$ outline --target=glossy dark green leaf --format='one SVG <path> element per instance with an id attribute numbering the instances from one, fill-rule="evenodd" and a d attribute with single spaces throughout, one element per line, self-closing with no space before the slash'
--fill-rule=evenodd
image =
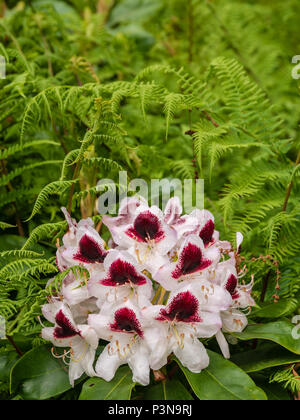
<path id="1" fill-rule="evenodd" d="M 144 396 L 145 400 L 179 400 L 177 401 L 193 400 L 192 396 L 181 382 L 175 379 L 163 381 L 156 385 L 149 387 L 148 388 Z"/>
<path id="2" fill-rule="evenodd" d="M 290 352 L 284 348 L 277 345 L 271 344 L 266 344 L 257 349 L 239 353 L 231 357 L 231 361 L 232 361 L 248 373 L 252 372 L 256 372 L 267 368 L 284 365 L 292 363 L 296 363 L 300 362 L 300 355 Z"/>
<path id="3" fill-rule="evenodd" d="M 9 378 L 10 371 L 13 366 L 17 361 L 19 356 L 18 355 L 15 351 L 8 351 L 0 354 L 0 382 L 8 382 Z"/>
<path id="4" fill-rule="evenodd" d="M 264 324 L 250 325 L 246 328 L 244 332 L 232 334 L 241 340 L 263 339 L 267 340 L 272 341 L 284 347 L 293 353 L 300 354 L 300 340 L 293 338 L 293 331 L 295 331 L 295 325 L 287 320 L 280 320 L 280 321 Z"/>
<path id="5" fill-rule="evenodd" d="M 251 317 L 265 318 L 279 318 L 285 316 L 294 312 L 298 305 L 298 303 L 296 299 L 282 299 L 277 303 L 273 303 L 275 302 L 264 304 L 261 308 L 253 310 L 251 314 Z"/>
<path id="6" fill-rule="evenodd" d="M 240 368 L 231 362 L 225 359 L 220 355 L 209 350 L 210 363 L 209 367 L 200 373 L 191 373 L 188 369 L 183 367 L 178 361 L 178 363 L 186 377 L 194 392 L 200 400 L 267 400 L 265 393 L 259 388 L 255 384 L 251 378 Z"/>
<path id="7" fill-rule="evenodd" d="M 22 398 L 29 400 L 44 400 L 58 395 L 70 389 L 71 387 L 68 376 L 68 370 L 61 359 L 57 359 L 52 356 L 49 345 L 44 345 L 33 349 L 24 355 L 12 368 L 10 376 L 10 382 L 11 390 L 15 392 L 17 391 Z"/>
<path id="8" fill-rule="evenodd" d="M 267 378 L 259 374 L 255 374 L 251 376 L 253 377 L 252 378 L 259 387 L 264 390 L 268 398 L 268 400 L 273 401 L 291 400 L 291 398 L 287 390 L 282 387 L 282 385 L 275 383 L 269 383 Z"/>
<path id="9" fill-rule="evenodd" d="M 132 391 L 136 384 L 132 382 L 132 373 L 128 366 L 121 366 L 117 371 L 115 376 L 112 381 L 108 382 L 101 378 L 92 378 L 86 381 L 83 386 L 82 391 L 79 398 L 81 400 L 130 400 Z"/>

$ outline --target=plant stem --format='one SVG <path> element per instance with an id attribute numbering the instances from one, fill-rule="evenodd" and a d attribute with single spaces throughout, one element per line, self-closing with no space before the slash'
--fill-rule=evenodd
<path id="1" fill-rule="evenodd" d="M 272 270 L 269 270 L 266 275 L 264 280 L 263 287 L 261 295 L 260 302 L 263 303 L 264 301 L 268 286 Z M 292 191 L 293 183 L 294 183 L 292 179 L 288 187 L 285 198 L 282 210 L 282 212 L 286 212 L 290 196 Z M 300 152 L 299 150 L 295 165 L 295 168 L 300 162 Z"/>
<path id="2" fill-rule="evenodd" d="M 16 344 L 11 336 L 6 336 L 7 339 L 15 349 L 19 356 L 21 357 L 23 356 L 23 352 L 20 349 Z"/>
<path id="3" fill-rule="evenodd" d="M 12 204 L 15 212 L 16 222 L 18 229 L 19 234 L 21 237 L 25 237 L 25 234 L 20 217 L 18 213 L 16 202 L 13 202 Z M 2 160 L 1 163 L 2 167 L 2 171 L 5 176 L 9 175 L 8 174 L 5 161 Z M 9 181 L 6 188 L 7 188 L 8 191 L 13 192 L 13 187 L 10 181 Z"/>
<path id="4" fill-rule="evenodd" d="M 294 183 L 292 179 L 288 187 L 284 203 L 282 210 L 284 212 L 286 211 L 289 199 L 291 194 L 292 188 Z M 295 167 L 299 165 L 300 163 L 300 150 L 298 153 L 297 159 L 295 165 Z"/>
<path id="5" fill-rule="evenodd" d="M 67 208 L 69 213 L 71 213 L 72 207 L 72 201 L 74 193 L 75 187 L 75 183 L 73 183 L 71 187 L 68 204 L 68 206 Z M 77 177 L 80 169 L 81 161 L 78 161 L 76 164 L 73 176 L 72 180 L 73 179 L 74 181 Z"/>

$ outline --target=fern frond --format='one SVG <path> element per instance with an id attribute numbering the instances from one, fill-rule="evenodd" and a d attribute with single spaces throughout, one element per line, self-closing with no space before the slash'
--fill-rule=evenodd
<path id="1" fill-rule="evenodd" d="M 49 184 L 45 187 L 42 190 L 39 194 L 32 211 L 31 215 L 27 221 L 31 220 L 41 209 L 44 206 L 51 195 L 58 195 L 62 194 L 69 188 L 74 184 L 78 182 L 78 180 L 71 180 L 69 181 L 56 181 Z"/>

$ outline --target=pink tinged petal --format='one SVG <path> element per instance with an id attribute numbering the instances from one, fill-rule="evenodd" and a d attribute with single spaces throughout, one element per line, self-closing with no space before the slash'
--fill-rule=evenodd
<path id="1" fill-rule="evenodd" d="M 179 257 L 179 262 L 176 267 L 171 276 L 175 279 L 179 279 L 181 276 L 191 274 L 205 269 L 211 265 L 212 261 L 203 258 L 203 253 L 200 247 L 194 244 L 189 242 L 183 249 Z"/>
<path id="2" fill-rule="evenodd" d="M 164 214 L 164 220 L 166 224 L 172 225 L 177 222 L 178 222 L 182 213 L 182 207 L 180 203 L 180 201 L 178 197 L 172 197 L 168 202 L 165 209 Z"/>
<path id="3" fill-rule="evenodd" d="M 236 237 L 237 248 L 237 252 L 240 253 L 241 249 L 241 245 L 243 241 L 244 238 L 242 234 L 243 233 L 237 232 Z"/>
<path id="4" fill-rule="evenodd" d="M 84 263 L 103 263 L 104 260 L 108 252 L 103 249 L 96 241 L 87 235 L 84 235 L 81 239 L 79 243 L 79 251 L 72 257 L 75 259 Z"/>
<path id="5" fill-rule="evenodd" d="M 197 298 L 188 291 L 186 292 L 182 292 L 176 295 L 166 309 L 162 308 L 156 320 L 161 321 L 193 323 L 202 321 L 199 315 L 199 304 Z"/>
<path id="6" fill-rule="evenodd" d="M 197 218 L 187 215 L 180 217 L 173 226 L 179 236 L 181 236 L 185 235 L 185 236 L 193 234 L 198 234 L 200 226 Z"/>
<path id="7" fill-rule="evenodd" d="M 153 240 L 157 242 L 161 241 L 165 236 L 164 232 L 162 229 L 160 221 L 158 217 L 154 214 L 149 211 L 145 211 L 140 213 L 136 218 L 133 224 L 126 232 L 128 236 L 140 242 L 148 242 L 149 240 Z"/>
<path id="8" fill-rule="evenodd" d="M 139 322 L 134 311 L 128 308 L 125 307 L 120 309 L 115 312 L 114 321 L 114 323 L 110 324 L 110 329 L 115 332 L 135 333 L 138 334 L 142 339 L 143 337 L 143 333 L 140 322 Z"/>
<path id="9" fill-rule="evenodd" d="M 55 321 L 58 326 L 54 329 L 54 338 L 58 339 L 62 339 L 74 337 L 80 334 L 76 327 L 72 325 L 71 321 L 66 317 L 62 310 L 61 310 L 56 314 Z"/>
<path id="10" fill-rule="evenodd" d="M 111 286 L 113 287 L 127 284 L 131 284 L 139 286 L 147 283 L 146 278 L 138 273 L 133 265 L 126 261 L 120 259 L 116 259 L 111 265 L 109 269 L 109 273 L 108 277 L 100 281 L 101 284 L 105 286 Z"/>
<path id="11" fill-rule="evenodd" d="M 200 237 L 203 241 L 204 245 L 207 245 L 212 242 L 214 233 L 215 227 L 214 221 L 211 219 L 207 221 L 205 225 L 201 230 L 199 235 Z"/>

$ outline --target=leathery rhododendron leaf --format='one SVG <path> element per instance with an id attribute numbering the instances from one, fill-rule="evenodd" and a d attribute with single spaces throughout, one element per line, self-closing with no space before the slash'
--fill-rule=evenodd
<path id="1" fill-rule="evenodd" d="M 67 369 L 62 360 L 56 359 L 51 355 L 50 347 L 47 344 L 33 349 L 28 352 L 16 362 L 11 371 L 11 391 L 17 391 L 19 395 L 21 395 L 23 399 L 30 400 L 44 400 L 58 395 L 70 389 L 71 387 L 68 378 Z"/>
<path id="2" fill-rule="evenodd" d="M 231 360 L 240 367 L 247 373 L 253 372 L 257 372 L 271 367 L 278 366 L 286 365 L 300 362 L 300 355 L 293 353 L 278 345 L 271 343 L 267 343 L 260 346 L 259 348 L 239 353 L 233 356 L 232 356 Z"/>
<path id="3" fill-rule="evenodd" d="M 289 320 L 285 320 L 278 321 L 266 324 L 249 325 L 247 329 L 241 333 L 234 333 L 235 336 L 242 340 L 263 339 L 274 342 L 284 347 L 293 353 L 300 355 L 300 339 L 293 338 L 293 331 L 296 327 Z"/>
<path id="4" fill-rule="evenodd" d="M 208 350 L 208 352 L 210 359 L 210 365 L 199 374 L 192 373 L 178 362 L 179 365 L 186 377 L 194 392 L 200 400 L 266 400 L 267 398 L 264 392 L 256 386 L 252 379 L 241 369 L 230 361 L 226 360 L 218 354 Z"/>
<path id="5" fill-rule="evenodd" d="M 107 382 L 100 378 L 92 378 L 86 381 L 83 386 L 82 391 L 79 398 L 81 400 L 130 400 L 132 392 L 136 384 L 132 382 L 130 369 L 126 366 L 122 366 L 124 367 L 119 368 L 114 378 L 111 382 Z"/>
<path id="6" fill-rule="evenodd" d="M 167 400 L 180 401 L 193 400 L 192 396 L 185 387 L 180 381 L 175 379 L 170 380 L 166 379 L 168 380 L 162 381 L 156 385 L 149 387 L 146 392 L 144 396 L 145 400 Z"/>

